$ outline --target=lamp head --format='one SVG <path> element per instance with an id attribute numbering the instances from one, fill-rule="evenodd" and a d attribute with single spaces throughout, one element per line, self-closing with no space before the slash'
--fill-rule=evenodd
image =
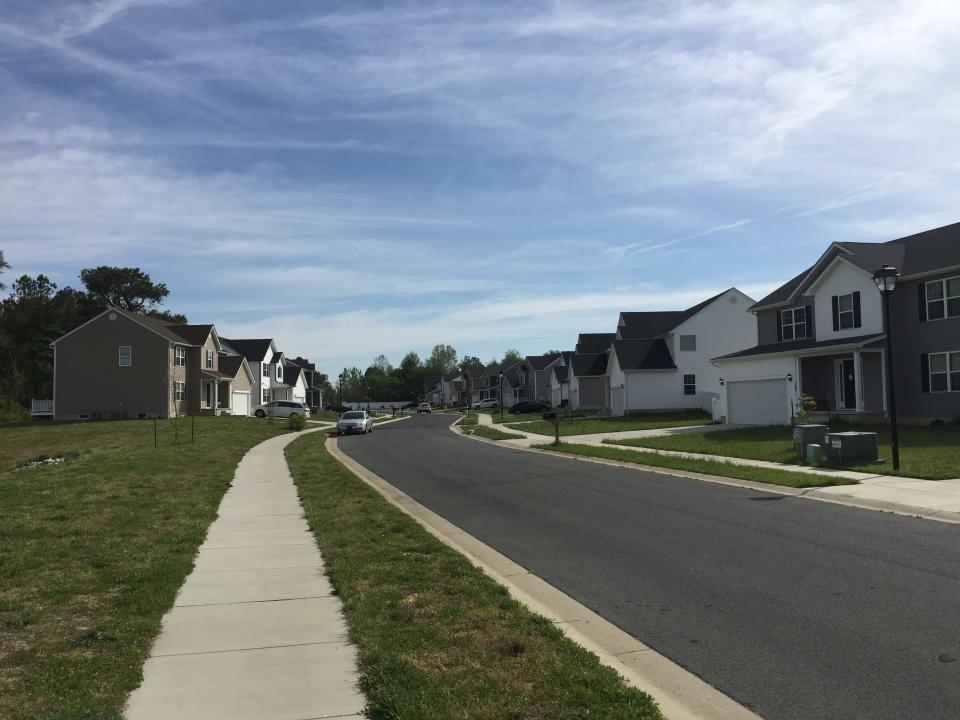
<path id="1" fill-rule="evenodd" d="M 896 286 L 900 274 L 896 268 L 885 264 L 882 268 L 876 271 L 873 276 L 879 291 L 883 294 L 888 294 L 893 292 Z"/>

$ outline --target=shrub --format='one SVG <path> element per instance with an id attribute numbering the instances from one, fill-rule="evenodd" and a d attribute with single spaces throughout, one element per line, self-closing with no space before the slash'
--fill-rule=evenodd
<path id="1" fill-rule="evenodd" d="M 301 414 L 291 414 L 288 419 L 290 429 L 294 431 L 301 431 L 305 429 L 307 420 L 305 416 Z"/>
<path id="2" fill-rule="evenodd" d="M 30 411 L 28 409 L 12 398 L 6 397 L 0 397 L 0 422 L 20 422 L 27 421 L 31 419 Z"/>

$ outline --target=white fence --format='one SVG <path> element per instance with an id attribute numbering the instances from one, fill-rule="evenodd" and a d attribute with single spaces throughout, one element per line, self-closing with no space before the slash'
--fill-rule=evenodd
<path id="1" fill-rule="evenodd" d="M 39 400 L 33 399 L 31 402 L 31 415 L 52 415 L 54 410 L 53 399 L 43 399 Z"/>

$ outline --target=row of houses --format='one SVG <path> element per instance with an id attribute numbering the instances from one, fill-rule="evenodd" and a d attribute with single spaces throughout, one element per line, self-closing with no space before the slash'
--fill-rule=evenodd
<path id="1" fill-rule="evenodd" d="M 438 404 L 461 404 L 493 397 L 507 406 L 519 400 L 532 399 L 614 415 L 663 410 L 702 409 L 727 422 L 738 424 L 788 424 L 799 409 L 801 396 L 811 397 L 819 414 L 832 413 L 873 421 L 885 417 L 889 406 L 886 371 L 886 337 L 881 298 L 873 273 L 888 265 L 901 273 L 890 303 L 890 323 L 897 346 L 892 361 L 899 416 L 918 422 L 960 417 L 960 227 L 959 223 L 883 243 L 833 242 L 814 264 L 757 302 L 734 287 L 681 311 L 621 312 L 610 333 L 580 333 L 573 351 L 526 357 L 505 365 L 495 364 L 442 378 L 428 388 L 428 399 Z"/>
<path id="2" fill-rule="evenodd" d="M 222 337 L 213 324 L 179 325 L 138 313 L 111 308 L 53 342 L 54 364 L 53 399 L 47 403 L 35 402 L 32 414 L 52 416 L 58 420 L 111 419 L 192 415 L 249 415 L 255 406 L 272 401 L 302 402 L 316 409 L 322 402 L 315 365 L 302 357 L 288 357 L 272 339 L 230 339 Z"/>

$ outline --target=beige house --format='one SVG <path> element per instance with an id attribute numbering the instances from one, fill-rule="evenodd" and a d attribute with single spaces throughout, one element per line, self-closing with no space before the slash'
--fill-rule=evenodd
<path id="1" fill-rule="evenodd" d="M 242 415 L 250 411 L 249 393 L 253 380 L 250 368 L 243 357 L 235 359 L 221 355 L 222 346 L 214 325 L 176 325 L 156 318 L 118 309 L 109 309 L 54 342 L 54 381 L 53 414 L 56 419 L 117 419 L 143 417 L 170 417 L 180 414 L 217 414 L 234 412 L 235 405 Z"/>

